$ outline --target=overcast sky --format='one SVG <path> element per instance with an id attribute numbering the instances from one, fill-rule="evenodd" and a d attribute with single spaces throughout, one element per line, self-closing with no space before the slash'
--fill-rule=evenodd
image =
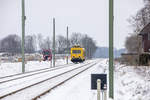
<path id="1" fill-rule="evenodd" d="M 57 35 L 61 34 L 65 36 L 66 34 L 66 26 L 69 26 L 69 30 L 70 34 L 73 32 L 78 32 L 87 34 L 92 37 L 96 41 L 98 46 L 108 46 L 108 0 L 25 0 L 26 2 L 26 14 L 27 18 L 26 23 L 26 35 L 33 34 L 42 33 L 43 36 L 50 36 L 51 39 L 52 37 L 52 20 L 54 16 L 56 19 L 56 33 Z M 142 7 L 143 7 L 143 0 L 114 0 L 115 8 L 114 6 L 115 13 L 114 15 L 115 19 L 114 26 L 115 24 L 114 37 L 114 46 L 119 49 L 124 47 L 125 38 L 132 32 L 132 30 L 129 26 L 129 24 L 127 20 L 131 15 L 135 15 L 136 12 Z M 16 34 L 21 36 L 21 0 L 0 0 L 0 39 L 4 38 L 5 37 L 9 34 Z"/>

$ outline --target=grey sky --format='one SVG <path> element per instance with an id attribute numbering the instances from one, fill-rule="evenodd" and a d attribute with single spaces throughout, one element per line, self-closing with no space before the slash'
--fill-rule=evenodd
<path id="1" fill-rule="evenodd" d="M 66 32 L 66 27 L 68 24 L 70 33 L 74 32 L 78 32 L 85 33 L 92 37 L 97 41 L 97 45 L 100 46 L 108 46 L 108 0 L 25 0 L 26 2 L 26 14 L 27 18 L 26 23 L 26 35 L 33 34 L 41 33 L 46 36 L 52 36 L 52 18 L 55 17 L 56 19 L 56 32 L 57 34 L 61 34 L 65 36 Z M 124 46 L 125 37 L 129 35 L 127 34 L 132 32 L 132 31 L 128 24 L 127 20 L 130 16 L 135 14 L 137 10 L 139 10 L 143 5 L 143 4 L 142 0 L 114 0 L 115 2 L 115 19 L 114 44 L 116 48 L 123 48 Z M 21 35 L 21 0 L 0 0 L 0 35 L 1 35 L 0 39 L 8 35 L 9 34 L 16 34 Z"/>

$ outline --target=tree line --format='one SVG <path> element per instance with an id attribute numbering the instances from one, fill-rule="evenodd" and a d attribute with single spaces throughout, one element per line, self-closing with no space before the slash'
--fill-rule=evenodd
<path id="1" fill-rule="evenodd" d="M 25 53 L 34 53 L 40 51 L 42 51 L 44 49 L 52 49 L 52 38 L 46 37 L 45 37 L 41 34 L 37 34 L 39 35 L 29 35 L 25 36 L 25 43 L 24 47 L 25 49 Z M 69 50 L 72 46 L 77 45 L 79 45 L 84 48 L 85 48 L 86 53 L 86 57 L 91 58 L 95 52 L 97 48 L 96 43 L 92 38 L 85 34 L 77 33 L 72 33 L 70 38 L 68 40 L 68 44 Z M 13 54 L 17 54 L 21 53 L 21 37 L 15 34 L 11 34 L 13 35 L 8 35 L 8 36 L 0 40 L 0 52 L 7 52 Z M 56 42 L 55 44 L 56 50 L 55 52 L 59 54 L 63 54 L 67 53 L 67 38 L 61 35 L 57 35 L 59 36 L 56 36 Z"/>
<path id="2" fill-rule="evenodd" d="M 150 24 L 150 0 L 143 0 L 144 4 L 144 7 L 139 10 L 135 15 L 130 17 L 128 20 L 131 26 L 132 26 L 133 32 L 134 33 L 130 34 L 131 35 L 127 37 L 126 40 L 125 46 L 128 52 L 133 53 L 133 52 L 135 53 L 139 52 L 139 49 L 141 45 L 138 44 L 141 42 L 139 38 L 138 40 L 138 35 L 139 33 L 145 25 L 146 26 L 149 22 Z"/>

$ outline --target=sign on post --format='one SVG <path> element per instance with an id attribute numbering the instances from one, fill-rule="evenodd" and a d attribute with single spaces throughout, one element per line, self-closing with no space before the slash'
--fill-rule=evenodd
<path id="1" fill-rule="evenodd" d="M 97 88 L 97 80 L 100 79 L 101 81 L 101 90 L 106 90 L 107 88 L 106 89 L 107 85 L 107 75 L 105 74 L 91 74 L 91 89 L 96 90 Z"/>

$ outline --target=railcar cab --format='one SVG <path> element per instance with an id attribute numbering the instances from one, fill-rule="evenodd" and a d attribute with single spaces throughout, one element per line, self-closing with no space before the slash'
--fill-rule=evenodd
<path id="1" fill-rule="evenodd" d="M 84 54 L 84 48 L 82 48 L 79 46 L 73 46 L 71 49 L 71 60 L 73 63 L 77 63 L 80 62 L 80 63 L 84 61 L 85 59 L 85 54 L 84 56 L 85 52 Z"/>
<path id="2" fill-rule="evenodd" d="M 43 57 L 43 61 L 49 60 L 49 62 L 52 58 L 52 54 L 50 49 L 44 49 L 42 52 Z"/>

